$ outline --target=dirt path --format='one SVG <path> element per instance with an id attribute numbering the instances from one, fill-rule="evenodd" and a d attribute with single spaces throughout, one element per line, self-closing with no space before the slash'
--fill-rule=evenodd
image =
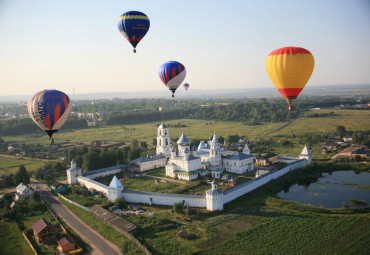
<path id="1" fill-rule="evenodd" d="M 297 119 L 296 119 L 291 122 L 288 123 L 282 126 L 275 130 L 265 134 L 266 136 L 272 134 L 281 130 L 287 127 L 300 119 L 301 118 Z"/>

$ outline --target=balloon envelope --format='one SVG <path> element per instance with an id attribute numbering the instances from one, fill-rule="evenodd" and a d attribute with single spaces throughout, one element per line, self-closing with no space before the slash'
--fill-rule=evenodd
<path id="1" fill-rule="evenodd" d="M 44 90 L 37 93 L 30 98 L 28 104 L 28 111 L 31 118 L 40 128 L 47 132 L 50 138 L 54 132 L 57 132 L 66 121 L 72 109 L 72 105 L 68 96 L 64 93 L 60 91 L 56 90 Z"/>
<path id="2" fill-rule="evenodd" d="M 185 89 L 187 91 L 189 87 L 189 84 L 187 83 L 186 82 L 183 86 Z"/>
<path id="3" fill-rule="evenodd" d="M 289 107 L 292 108 L 291 100 L 296 98 L 300 93 L 305 86 L 309 79 L 313 71 L 314 67 L 314 59 L 312 54 L 307 50 L 303 48 L 297 47 L 286 47 L 275 50 L 268 55 L 266 62 L 266 66 L 267 72 L 275 86 L 286 99 L 290 105 Z"/>
<path id="4" fill-rule="evenodd" d="M 137 45 L 146 34 L 149 29 L 150 25 L 150 23 L 149 19 L 144 13 L 137 11 L 130 11 L 121 15 L 118 20 L 118 26 L 119 30 L 124 37 L 129 41 L 134 48 L 134 52 Z"/>
<path id="5" fill-rule="evenodd" d="M 181 84 L 185 78 L 186 74 L 186 70 L 184 66 L 180 63 L 176 61 L 170 61 L 161 65 L 159 69 L 159 76 L 162 81 L 172 92 L 174 98 L 174 94 L 176 90 Z"/>

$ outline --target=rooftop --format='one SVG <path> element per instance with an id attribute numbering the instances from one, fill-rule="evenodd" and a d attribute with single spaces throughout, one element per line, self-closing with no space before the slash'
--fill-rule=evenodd
<path id="1" fill-rule="evenodd" d="M 178 141 L 176 142 L 179 144 L 189 144 L 190 142 L 190 141 L 183 132 L 182 134 Z"/>
<path id="2" fill-rule="evenodd" d="M 99 205 L 95 205 L 90 208 L 90 212 L 96 216 L 97 217 L 105 221 L 110 223 L 121 230 L 128 233 L 136 229 L 138 227 L 137 226 L 130 222 L 106 210 L 100 206 Z"/>
<path id="3" fill-rule="evenodd" d="M 168 126 L 162 122 L 162 124 L 160 124 L 158 128 L 168 128 Z"/>
<path id="4" fill-rule="evenodd" d="M 35 223 L 34 223 L 32 227 L 33 231 L 37 234 L 41 232 L 44 228 L 49 227 L 51 229 L 55 229 L 55 226 L 52 224 L 46 221 L 45 222 L 42 218 L 40 219 Z"/>
<path id="5" fill-rule="evenodd" d="M 62 246 L 62 247 L 69 243 L 74 243 L 73 241 L 68 238 L 64 237 L 63 238 L 58 241 L 57 240 L 58 245 Z"/>
<path id="6" fill-rule="evenodd" d="M 114 176 L 109 186 L 111 188 L 119 188 L 123 186 L 119 181 L 117 177 L 115 176 Z"/>
<path id="7" fill-rule="evenodd" d="M 254 158 L 252 157 L 254 156 L 250 155 L 240 152 L 232 151 L 222 152 L 222 157 L 230 160 L 242 160 L 250 158 Z"/>

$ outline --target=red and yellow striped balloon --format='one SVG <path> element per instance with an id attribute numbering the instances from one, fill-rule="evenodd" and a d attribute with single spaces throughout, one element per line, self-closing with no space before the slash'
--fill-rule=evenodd
<path id="1" fill-rule="evenodd" d="M 275 86 L 286 99 L 289 104 L 289 110 L 293 109 L 292 108 L 291 100 L 296 98 L 300 93 L 305 86 L 309 79 L 313 71 L 314 67 L 314 59 L 312 54 L 307 50 L 303 48 L 297 47 L 286 47 L 275 50 L 268 55 L 266 62 L 266 66 L 267 72 Z"/>

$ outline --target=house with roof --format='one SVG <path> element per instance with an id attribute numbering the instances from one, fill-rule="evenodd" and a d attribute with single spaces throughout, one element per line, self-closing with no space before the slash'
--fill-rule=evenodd
<path id="1" fill-rule="evenodd" d="M 37 243 L 41 244 L 50 243 L 56 242 L 56 229 L 54 225 L 46 221 L 41 218 L 40 220 L 33 224 L 32 228 L 34 236 L 37 242 Z"/>
<path id="2" fill-rule="evenodd" d="M 160 154 L 152 156 L 142 157 L 138 158 L 134 160 L 130 161 L 130 167 L 135 166 L 135 169 L 140 172 L 146 171 L 161 167 L 165 167 L 165 166 L 167 162 L 167 158 L 164 154 L 160 153 Z"/>
<path id="3" fill-rule="evenodd" d="M 73 240 L 69 239 L 70 238 L 63 237 L 63 238 L 57 241 L 58 246 L 57 248 L 61 253 L 65 253 L 76 249 L 76 245 Z"/>
<path id="4" fill-rule="evenodd" d="M 256 165 L 259 166 L 264 167 L 272 164 L 273 163 L 278 161 L 279 157 L 278 155 L 273 153 L 268 153 L 270 154 L 263 155 L 256 157 L 255 162 L 256 160 Z"/>
<path id="5" fill-rule="evenodd" d="M 20 183 L 16 188 L 15 201 L 19 200 L 23 197 L 25 196 L 34 197 L 34 191 L 31 189 L 26 185 L 22 183 Z"/>

